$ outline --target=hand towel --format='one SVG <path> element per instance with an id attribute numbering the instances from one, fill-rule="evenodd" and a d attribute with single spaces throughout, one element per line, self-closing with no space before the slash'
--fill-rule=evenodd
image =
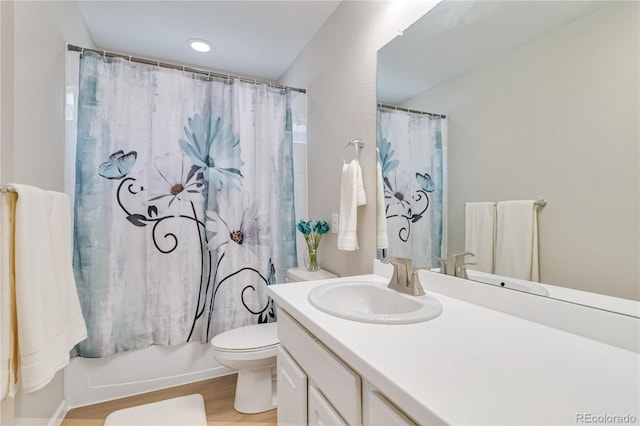
<path id="1" fill-rule="evenodd" d="M 70 201 L 66 194 L 44 190 L 26 185 L 13 185 L 18 195 L 15 218 L 15 285 L 16 311 L 18 324 L 17 335 L 19 358 L 19 380 L 25 392 L 33 392 L 47 385 L 57 372 L 68 364 L 70 350 L 79 342 L 88 337 L 79 302 L 72 266 L 72 255 Z"/>
<path id="2" fill-rule="evenodd" d="M 495 256 L 495 274 L 532 281 L 539 282 L 538 245 L 538 234 L 537 213 L 535 200 L 517 200 L 517 201 L 497 202 L 497 222 Z"/>
<path id="3" fill-rule="evenodd" d="M 357 237 L 357 219 L 358 187 L 359 165 L 356 159 L 348 163 L 344 163 L 343 166 L 341 182 L 340 205 L 337 248 L 341 250 L 351 251 L 359 249 Z"/>
<path id="4" fill-rule="evenodd" d="M 496 217 L 495 210 L 496 202 L 469 202 L 465 204 L 465 251 L 472 252 L 475 256 L 472 261 L 478 265 L 471 268 L 482 272 L 493 273 L 494 267 L 494 255 L 495 225 Z"/>
<path id="5" fill-rule="evenodd" d="M 377 235 L 377 249 L 384 249 L 388 248 L 388 240 L 387 227 L 384 192 L 384 186 L 380 162 L 377 160 L 376 183 L 376 201 Z"/>
<path id="6" fill-rule="evenodd" d="M 357 170 L 357 199 L 356 203 L 358 207 L 366 204 L 366 195 L 363 183 L 362 173 L 360 165 L 357 159 L 353 161 L 355 161 Z"/>
<path id="7" fill-rule="evenodd" d="M 17 194 L 13 192 L 0 194 L 0 400 L 14 396 L 16 391 L 17 377 L 17 361 L 18 361 L 16 340 L 17 330 L 17 323 L 15 315 L 15 284 L 13 267 L 14 227 L 15 206 Z"/>

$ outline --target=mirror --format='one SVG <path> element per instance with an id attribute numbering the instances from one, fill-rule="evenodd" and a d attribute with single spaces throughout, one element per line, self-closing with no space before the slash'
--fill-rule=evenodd
<path id="1" fill-rule="evenodd" d="M 546 199 L 547 205 L 538 209 L 539 282 L 550 291 L 546 295 L 535 282 L 514 280 L 512 288 L 636 316 L 640 313 L 639 237 L 640 233 L 640 178 L 639 174 L 640 106 L 640 53 L 639 3 L 614 1 L 443 1 L 378 52 L 378 103 L 414 110 L 446 115 L 446 188 L 443 232 L 447 254 L 465 250 L 465 202 Z M 481 279 L 499 285 L 500 279 L 490 276 Z"/>

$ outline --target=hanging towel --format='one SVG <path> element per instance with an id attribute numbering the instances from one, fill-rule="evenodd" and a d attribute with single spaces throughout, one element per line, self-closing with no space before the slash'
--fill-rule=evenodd
<path id="1" fill-rule="evenodd" d="M 495 238 L 496 202 L 467 202 L 465 205 L 465 251 L 471 252 L 475 254 L 473 261 L 479 265 L 470 268 L 483 272 L 493 273 L 494 267 L 494 242 Z"/>
<path id="2" fill-rule="evenodd" d="M 361 175 L 360 167 L 357 160 L 353 160 L 349 163 L 344 163 L 343 166 L 341 182 L 340 205 L 337 248 L 341 250 L 351 251 L 359 249 L 357 237 L 357 216 L 358 196 L 360 192 L 358 180 Z"/>
<path id="3" fill-rule="evenodd" d="M 47 385 L 57 372 L 68 364 L 70 350 L 79 342 L 88 337 L 78 298 L 72 267 L 72 257 L 70 201 L 66 194 L 44 190 L 24 185 L 12 185 L 18 194 L 15 218 L 15 292 L 17 323 L 17 336 L 19 359 L 19 381 L 22 389 L 31 393 Z"/>
<path id="4" fill-rule="evenodd" d="M 389 241 L 388 240 L 387 227 L 384 192 L 384 186 L 380 162 L 377 160 L 376 183 L 376 201 L 377 235 L 377 249 L 384 249 L 388 248 Z"/>
<path id="5" fill-rule="evenodd" d="M 354 160 L 356 164 L 357 174 L 357 199 L 356 203 L 358 207 L 366 204 L 366 194 L 364 188 L 361 168 L 358 159 Z"/>
<path id="6" fill-rule="evenodd" d="M 495 274 L 532 281 L 539 281 L 537 212 L 534 200 L 503 201 L 497 203 L 497 222 L 495 256 Z"/>
<path id="7" fill-rule="evenodd" d="M 14 396 L 16 391 L 17 375 L 17 361 L 18 361 L 16 340 L 17 330 L 17 323 L 15 315 L 15 283 L 13 271 L 14 224 L 15 206 L 17 194 L 13 192 L 0 194 L 0 400 Z"/>

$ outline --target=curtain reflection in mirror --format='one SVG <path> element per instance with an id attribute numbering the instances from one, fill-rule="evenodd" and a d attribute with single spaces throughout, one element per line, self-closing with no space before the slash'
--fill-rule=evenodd
<path id="1" fill-rule="evenodd" d="M 444 206 L 446 170 L 446 118 L 405 111 L 379 107 L 377 144 L 384 188 L 385 212 L 387 220 L 388 248 L 383 251 L 384 256 L 411 258 L 415 267 L 433 267 L 438 265 L 438 259 L 446 252 L 444 245 L 446 244 Z"/>

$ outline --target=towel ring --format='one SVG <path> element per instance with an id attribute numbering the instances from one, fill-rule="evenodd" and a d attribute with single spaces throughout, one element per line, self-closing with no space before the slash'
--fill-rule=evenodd
<path id="1" fill-rule="evenodd" d="M 354 159 L 357 160 L 359 159 L 359 152 L 364 146 L 364 140 L 362 139 L 353 139 L 348 142 L 344 149 L 343 159 L 344 163 L 347 163 L 347 154 L 350 147 L 353 147 L 355 150 L 355 155 Z"/>

